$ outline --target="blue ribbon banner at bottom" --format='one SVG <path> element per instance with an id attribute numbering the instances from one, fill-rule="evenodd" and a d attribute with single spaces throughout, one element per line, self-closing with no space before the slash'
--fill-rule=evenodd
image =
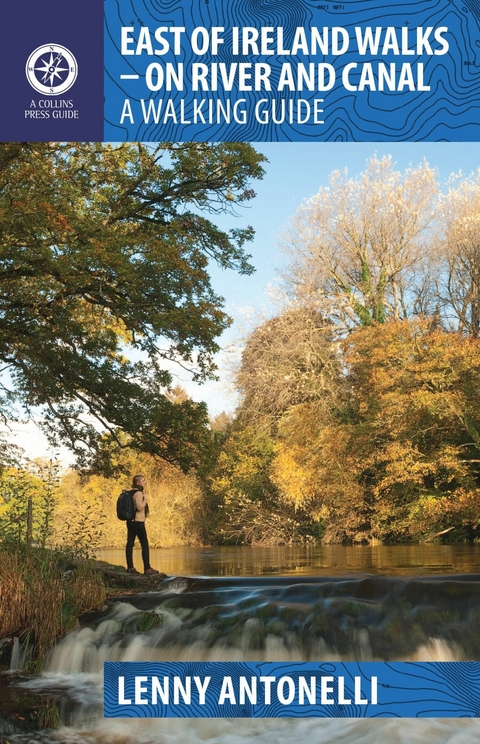
<path id="1" fill-rule="evenodd" d="M 104 666 L 105 687 L 104 698 L 104 716 L 109 717 L 148 718 L 212 718 L 337 717 L 360 718 L 413 717 L 478 717 L 480 713 L 480 663 L 472 662 L 310 662 L 306 663 L 206 662 L 157 662 L 106 662 Z"/>

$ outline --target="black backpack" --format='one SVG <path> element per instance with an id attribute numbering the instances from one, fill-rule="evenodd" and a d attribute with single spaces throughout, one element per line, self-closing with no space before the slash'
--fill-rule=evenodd
<path id="1" fill-rule="evenodd" d="M 128 490 L 124 490 L 118 498 L 116 506 L 118 519 L 125 521 L 133 521 L 136 513 L 133 495 L 136 491 Z"/>

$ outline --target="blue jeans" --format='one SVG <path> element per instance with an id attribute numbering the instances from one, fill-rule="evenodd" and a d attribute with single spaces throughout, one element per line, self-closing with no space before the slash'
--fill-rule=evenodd
<path id="1" fill-rule="evenodd" d="M 133 548 L 135 540 L 138 536 L 141 545 L 142 553 L 142 558 L 144 566 L 144 571 L 146 571 L 150 568 L 149 553 L 149 545 L 145 526 L 145 522 L 136 522 L 127 522 L 127 533 L 126 556 L 127 568 L 133 568 Z"/>

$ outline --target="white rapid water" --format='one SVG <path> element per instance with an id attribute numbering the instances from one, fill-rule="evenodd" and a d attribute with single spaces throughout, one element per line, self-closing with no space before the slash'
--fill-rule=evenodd
<path id="1" fill-rule="evenodd" d="M 322 742 L 338 742 L 345 744 L 425 744 L 472 744 L 480 740 L 480 722 L 473 720 L 353 720 L 349 719 L 259 720 L 131 720 L 103 718 L 103 661 L 210 660 L 252 660 L 252 651 L 242 652 L 242 646 L 248 646 L 248 635 L 252 630 L 252 623 L 248 620 L 244 629 L 247 639 L 234 653 L 220 642 L 208 648 L 197 639 L 188 646 L 165 645 L 162 641 L 183 623 L 176 615 L 166 613 L 162 628 L 124 638 L 115 638 L 122 623 L 135 617 L 140 611 L 127 603 L 118 603 L 108 619 L 98 625 L 97 629 L 83 628 L 74 632 L 57 645 L 50 655 L 46 672 L 38 678 L 27 683 L 31 690 L 41 691 L 50 690 L 60 699 L 65 693 L 70 701 L 71 712 L 67 716 L 69 725 L 57 730 L 14 739 L 25 744 L 156 744 L 290 744 L 296 741 L 311 744 Z M 411 659 L 426 661 L 453 661 L 458 659 L 457 649 L 441 639 L 432 639 L 419 647 Z M 281 639 L 267 636 L 264 650 L 255 654 L 256 659 L 268 661 L 303 660 L 298 648 L 287 648 Z M 315 655 L 317 659 L 340 660 L 342 656 L 334 649 L 319 641 Z M 358 632 L 357 639 L 361 660 L 372 660 L 367 633 Z"/>
<path id="2" fill-rule="evenodd" d="M 247 720 L 241 719 L 179 720 L 166 719 L 158 720 L 138 720 L 102 719 L 93 724 L 61 728 L 55 731 L 9 738 L 12 742 L 24 744 L 293 744 L 298 741 L 308 744 L 330 743 L 349 744 L 477 744 L 480 739 L 480 722 L 474 719 L 462 720 L 432 719 L 428 720 L 402 719 L 367 720 L 306 718 L 302 719 L 265 719 Z"/>

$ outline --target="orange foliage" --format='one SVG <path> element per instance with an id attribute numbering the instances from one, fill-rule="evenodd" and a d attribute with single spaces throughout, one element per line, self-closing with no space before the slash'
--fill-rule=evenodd
<path id="1" fill-rule="evenodd" d="M 434 329 L 428 321 L 412 320 L 357 330 L 349 339 L 346 359 L 354 388 L 356 414 L 354 423 L 357 457 L 362 457 L 365 483 L 372 504 L 371 533 L 380 538 L 399 538 L 448 527 L 457 516 L 464 525 L 467 511 L 470 524 L 480 520 L 480 492 L 478 480 L 480 449 L 480 424 L 479 409 L 480 341 Z M 464 498 L 466 493 L 470 494 L 468 508 Z"/>
<path id="2" fill-rule="evenodd" d="M 421 539 L 450 527 L 475 528 L 480 522 L 480 341 L 432 328 L 431 322 L 416 319 L 361 328 L 352 333 L 344 343 L 344 367 L 349 397 L 343 406 L 326 417 L 321 404 L 315 401 L 291 407 L 284 415 L 279 425 L 271 476 L 284 500 L 306 509 L 325 527 L 324 542 Z"/>

